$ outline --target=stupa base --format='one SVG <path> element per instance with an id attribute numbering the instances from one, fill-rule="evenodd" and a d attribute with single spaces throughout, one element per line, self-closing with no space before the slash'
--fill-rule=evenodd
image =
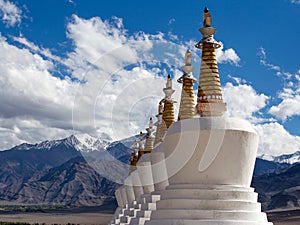
<path id="1" fill-rule="evenodd" d="M 257 193 L 255 193 L 253 188 L 249 188 L 237 186 L 225 185 L 206 185 L 196 184 L 182 185 L 171 185 L 161 193 L 161 200 L 156 203 L 156 210 L 152 210 L 151 213 L 150 220 L 145 222 L 146 225 L 224 225 L 271 225 L 273 224 L 268 222 L 266 214 L 261 211 L 261 204 L 257 202 Z"/>

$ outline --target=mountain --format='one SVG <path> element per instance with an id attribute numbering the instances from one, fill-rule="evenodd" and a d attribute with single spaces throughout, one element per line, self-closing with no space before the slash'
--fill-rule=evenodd
<path id="1" fill-rule="evenodd" d="M 128 173 L 128 166 L 131 150 L 120 142 L 111 142 L 107 137 L 103 140 L 98 139 L 85 135 L 73 135 L 62 140 L 46 141 L 39 144 L 23 144 L 8 150 L 0 152 L 0 201 L 8 201 L 15 204 L 56 204 L 70 206 L 78 206 L 101 205 L 108 201 L 114 200 L 114 191 L 120 185 L 116 182 L 121 182 Z M 116 179 L 107 179 L 107 177 Z"/>
<path id="2" fill-rule="evenodd" d="M 286 170 L 279 173 L 266 174 L 259 176 L 253 177 L 252 185 L 256 190 L 259 194 L 259 199 L 262 204 L 264 210 L 281 209 L 293 209 L 300 206 L 300 164 L 295 164 L 290 168 Z"/>
<path id="3" fill-rule="evenodd" d="M 287 154 L 279 156 L 273 156 L 266 154 L 264 154 L 258 157 L 261 159 L 278 163 L 282 163 L 291 164 L 299 163 L 300 161 L 300 151 L 298 151 L 292 154 Z"/>
<path id="4" fill-rule="evenodd" d="M 275 162 L 269 161 L 259 158 L 256 159 L 256 160 L 254 172 L 254 176 L 258 176 L 260 175 L 274 173 L 278 173 L 282 171 L 283 171 L 291 166 L 290 164 L 284 163 Z"/>

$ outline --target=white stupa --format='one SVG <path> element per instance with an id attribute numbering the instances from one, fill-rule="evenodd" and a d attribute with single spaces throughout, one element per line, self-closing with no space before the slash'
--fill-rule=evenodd
<path id="1" fill-rule="evenodd" d="M 204 26 L 200 30 L 204 38 L 195 47 L 202 49 L 202 58 L 197 105 L 193 108 L 194 97 L 192 89 L 193 81 L 191 61 L 191 53 L 187 51 L 186 60 L 186 65 L 182 67 L 184 74 L 180 81 L 183 85 L 183 90 L 179 113 L 180 120 L 169 126 L 165 135 L 149 154 L 144 154 L 137 163 L 137 168 L 126 180 L 124 186 L 116 191 L 116 197 L 119 205 L 111 224 L 179 225 L 271 225 L 265 213 L 261 212 L 261 204 L 257 202 L 258 196 L 250 186 L 258 147 L 258 137 L 254 129 L 247 121 L 231 118 L 226 118 L 222 115 L 226 112 L 226 105 L 223 101 L 215 49 L 221 46 L 212 38 L 216 31 L 212 26 L 212 17 L 206 7 L 204 13 Z M 169 105 L 165 117 L 170 119 L 172 115 Z"/>

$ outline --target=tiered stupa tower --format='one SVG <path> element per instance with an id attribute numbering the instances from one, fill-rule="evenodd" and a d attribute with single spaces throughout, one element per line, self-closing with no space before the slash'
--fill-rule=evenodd
<path id="1" fill-rule="evenodd" d="M 192 65 L 192 55 L 190 51 L 188 50 L 185 55 L 185 64 L 186 65 L 182 66 L 182 70 L 184 73 L 182 77 L 181 77 L 177 80 L 178 82 L 183 84 L 181 98 L 180 106 L 179 111 L 178 120 L 182 120 L 192 118 L 195 116 L 195 99 L 193 86 L 195 82 L 197 82 L 196 78 L 192 75 L 193 70 L 194 72 L 194 68 Z"/>
<path id="2" fill-rule="evenodd" d="M 166 84 L 166 88 L 163 89 L 164 93 L 165 93 L 165 97 L 162 101 L 164 105 L 163 116 L 162 115 L 163 121 L 162 132 L 163 136 L 167 130 L 175 121 L 174 103 L 176 103 L 173 98 L 172 96 L 175 91 L 172 87 L 172 80 L 170 75 L 168 75 L 167 83 Z"/>
<path id="3" fill-rule="evenodd" d="M 265 213 L 261 212 L 261 205 L 258 201 L 258 196 L 250 186 L 253 174 L 258 145 L 258 136 L 251 124 L 244 120 L 222 116 L 226 110 L 226 104 L 223 102 L 215 50 L 220 45 L 212 39 L 216 29 L 211 27 L 212 23 L 212 18 L 207 8 L 204 9 L 204 27 L 200 29 L 203 39 L 195 46 L 202 49 L 202 58 L 197 108 L 198 117 L 188 118 L 174 122 L 174 101 L 171 97 L 174 91 L 170 77 L 167 82 L 167 86 L 164 90 L 165 94 L 163 118 L 168 129 L 161 144 L 157 145 L 150 154 L 146 154 L 139 160 L 137 169 L 126 179 L 128 184 L 133 183 L 132 187 L 126 184 L 116 192 L 119 207 L 111 224 L 154 225 L 274 225 L 269 222 Z M 181 115 L 185 113 L 187 109 L 191 112 L 190 104 L 184 102 Z M 186 65 L 190 62 L 189 54 L 186 58 Z M 143 193 L 136 188 L 142 186 Z M 192 83 L 188 83 L 189 88 Z"/>
<path id="4" fill-rule="evenodd" d="M 156 115 L 157 119 L 157 121 L 154 125 L 156 126 L 156 131 L 154 145 L 155 146 L 162 141 L 163 136 L 162 132 L 163 120 L 163 111 L 164 107 L 162 103 L 160 101 L 158 108 L 158 114 Z"/>
<path id="5" fill-rule="evenodd" d="M 154 132 L 153 125 L 153 119 L 151 118 L 150 117 L 149 126 L 146 130 L 147 131 L 146 138 L 145 149 L 145 153 L 143 154 L 147 154 L 152 152 L 153 148 L 153 130 Z"/>
<path id="6" fill-rule="evenodd" d="M 130 169 L 130 173 L 128 174 L 131 174 L 136 168 L 136 166 L 139 158 L 138 154 L 139 156 L 139 143 L 136 141 L 135 141 L 132 147 L 131 158 Z"/>
<path id="7" fill-rule="evenodd" d="M 198 91 L 198 96 L 196 109 L 198 114 L 203 117 L 212 116 L 222 116 L 226 111 L 226 105 L 223 101 L 219 74 L 217 60 L 215 50 L 221 47 L 219 43 L 214 40 L 214 34 L 218 31 L 212 27 L 212 17 L 207 7 L 206 7 L 204 11 L 204 19 L 203 26 L 200 31 L 203 37 L 201 41 L 196 44 L 196 48 L 202 49 L 202 60 L 201 64 L 199 84 Z"/>
<path id="8" fill-rule="evenodd" d="M 143 139 L 144 139 L 144 137 L 142 131 L 141 131 L 139 135 L 139 143 L 138 141 L 139 145 L 138 157 L 138 161 L 145 153 L 146 155 L 145 147 L 145 143 Z"/>

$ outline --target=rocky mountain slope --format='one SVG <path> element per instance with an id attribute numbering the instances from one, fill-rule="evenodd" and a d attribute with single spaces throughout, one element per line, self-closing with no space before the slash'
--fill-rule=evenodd
<path id="1" fill-rule="evenodd" d="M 118 183 L 108 180 L 105 175 L 110 174 L 122 181 L 122 175 L 129 168 L 123 167 L 129 162 L 131 150 L 120 142 L 113 142 L 101 141 L 87 136 L 81 137 L 72 136 L 66 139 L 55 141 L 47 141 L 36 145 L 24 144 L 13 148 L 9 150 L 0 152 L 0 201 L 8 201 L 17 204 L 54 204 L 70 206 L 78 206 L 101 205 L 106 201 L 113 199 L 115 189 L 120 185 Z M 104 171 L 107 174 L 100 174 Z"/>
<path id="2" fill-rule="evenodd" d="M 300 206 L 300 164 L 295 164 L 288 169 L 282 171 L 278 173 L 265 174 L 258 176 L 254 176 L 252 183 L 252 185 L 256 190 L 259 194 L 259 199 L 262 204 L 264 210 L 283 209 L 293 209 Z"/>

